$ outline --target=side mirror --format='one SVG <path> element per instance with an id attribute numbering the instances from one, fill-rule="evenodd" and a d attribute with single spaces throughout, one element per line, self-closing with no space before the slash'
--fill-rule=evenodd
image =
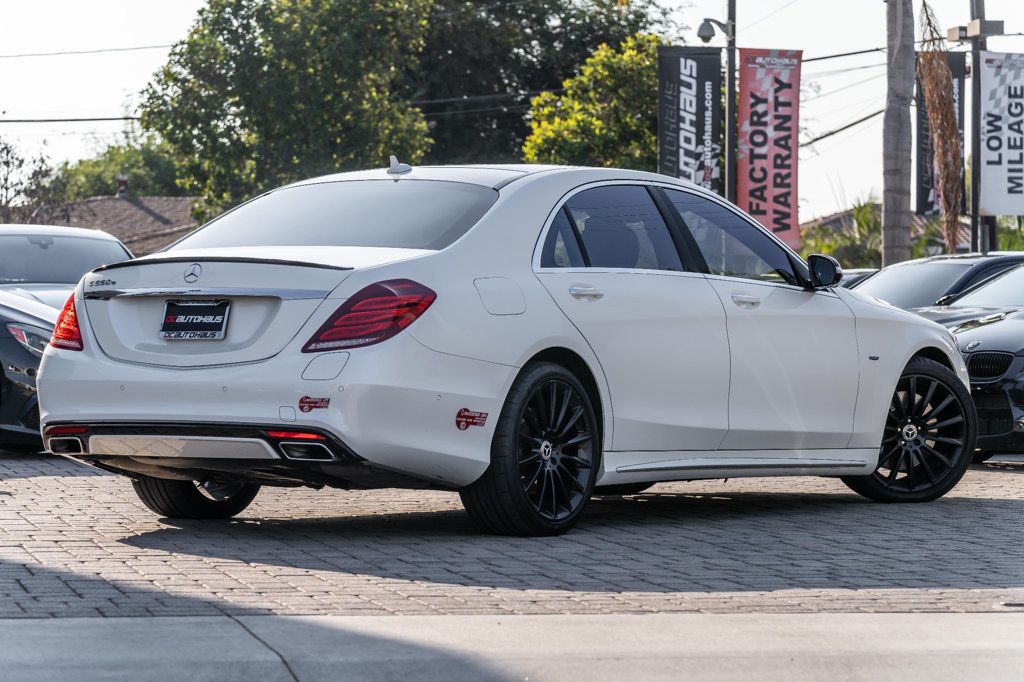
<path id="1" fill-rule="evenodd" d="M 841 280 L 843 276 L 843 272 L 839 263 L 833 258 L 829 256 L 818 254 L 813 254 L 807 260 L 810 273 L 810 284 L 812 288 L 825 288 L 837 285 Z"/>

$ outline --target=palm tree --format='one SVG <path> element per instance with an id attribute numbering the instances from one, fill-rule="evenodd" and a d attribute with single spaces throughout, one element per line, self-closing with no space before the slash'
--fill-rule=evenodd
<path id="1" fill-rule="evenodd" d="M 883 265 L 909 259 L 911 255 L 911 216 L 910 199 L 911 175 L 911 125 L 910 106 L 913 95 L 915 72 L 914 27 L 912 0 L 887 0 L 887 95 L 883 126 L 883 168 L 882 255 Z"/>

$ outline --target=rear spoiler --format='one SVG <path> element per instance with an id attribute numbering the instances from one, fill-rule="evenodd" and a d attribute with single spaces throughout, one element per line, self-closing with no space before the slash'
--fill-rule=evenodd
<path id="1" fill-rule="evenodd" d="M 308 267 L 345 271 L 354 269 L 348 266 L 338 266 L 300 261 L 294 261 L 281 259 L 246 257 L 169 257 L 165 258 L 142 258 L 105 265 L 96 268 L 91 272 L 99 272 L 141 265 L 163 263 L 186 263 L 209 262 L 250 263 Z"/>

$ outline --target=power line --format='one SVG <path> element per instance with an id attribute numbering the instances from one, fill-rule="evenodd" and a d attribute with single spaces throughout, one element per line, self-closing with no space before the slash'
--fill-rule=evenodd
<path id="1" fill-rule="evenodd" d="M 106 53 L 128 52 L 157 49 L 166 49 L 174 46 L 170 44 L 165 45 L 156 45 L 129 47 L 111 48 L 103 48 L 84 50 L 75 50 L 31 53 L 11 54 L 0 55 L 0 59 L 10 59 L 36 57 L 45 57 L 75 55 L 84 55 Z"/>
<path id="2" fill-rule="evenodd" d="M 856 126 L 884 113 L 884 108 L 874 112 L 840 127 L 815 137 L 810 140 L 799 143 L 801 148 L 806 147 L 832 136 Z"/>
<path id="3" fill-rule="evenodd" d="M 868 78 L 848 84 L 833 90 L 810 97 L 802 101 L 805 103 L 815 101 L 866 83 L 877 80 L 886 76 L 886 73 L 877 74 Z"/>
<path id="4" fill-rule="evenodd" d="M 762 22 L 784 10 L 800 0 L 789 0 L 791 1 L 781 6 L 776 9 L 765 14 L 742 27 L 741 30 L 746 30 Z"/>
<path id="5" fill-rule="evenodd" d="M 91 117 L 69 118 L 47 118 L 25 119 L 0 119 L 0 124 L 9 123 L 21 124 L 28 123 L 65 123 L 88 122 L 127 121 L 138 121 L 141 117 L 133 116 L 120 116 L 116 117 Z"/>
<path id="6" fill-rule="evenodd" d="M 877 52 L 883 52 L 887 49 L 884 47 L 877 47 L 879 48 L 874 48 L 848 52 L 838 53 L 803 59 L 802 62 L 807 63 L 832 59 L 837 58 L 866 54 Z"/>
<path id="7" fill-rule="evenodd" d="M 854 71 L 876 68 L 883 67 L 887 65 L 886 63 L 877 63 L 875 64 L 871 64 L 832 70 L 826 71 L 803 74 L 804 77 L 810 79 L 842 74 Z"/>

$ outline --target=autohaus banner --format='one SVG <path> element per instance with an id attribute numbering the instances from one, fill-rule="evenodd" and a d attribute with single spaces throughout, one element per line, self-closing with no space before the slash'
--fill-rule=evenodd
<path id="1" fill-rule="evenodd" d="M 997 53 L 985 51 L 981 53 L 981 107 L 982 111 L 981 134 L 981 181 L 980 212 L 985 215 L 1024 215 L 1024 54 Z"/>
<path id="2" fill-rule="evenodd" d="M 916 146 L 916 191 L 915 214 L 928 216 L 941 214 L 941 190 L 938 182 L 927 109 L 921 84 L 918 80 L 916 95 L 916 115 L 915 124 Z M 965 116 L 964 100 L 966 73 L 966 52 L 947 52 L 947 58 L 952 77 L 952 91 L 957 120 L 961 150 L 963 152 Z M 963 187 L 963 173 L 961 181 L 962 212 L 966 212 L 966 193 Z"/>
<path id="3" fill-rule="evenodd" d="M 797 181 L 801 51 L 794 50 L 739 49 L 739 104 L 737 164 L 737 203 L 747 212 L 791 246 L 798 247 L 800 240 L 797 197 Z"/>
<path id="4" fill-rule="evenodd" d="M 710 190 L 720 192 L 723 117 L 721 96 L 722 86 L 721 53 L 719 49 L 659 46 L 659 105 L 658 109 L 659 173 L 685 179 Z"/>

